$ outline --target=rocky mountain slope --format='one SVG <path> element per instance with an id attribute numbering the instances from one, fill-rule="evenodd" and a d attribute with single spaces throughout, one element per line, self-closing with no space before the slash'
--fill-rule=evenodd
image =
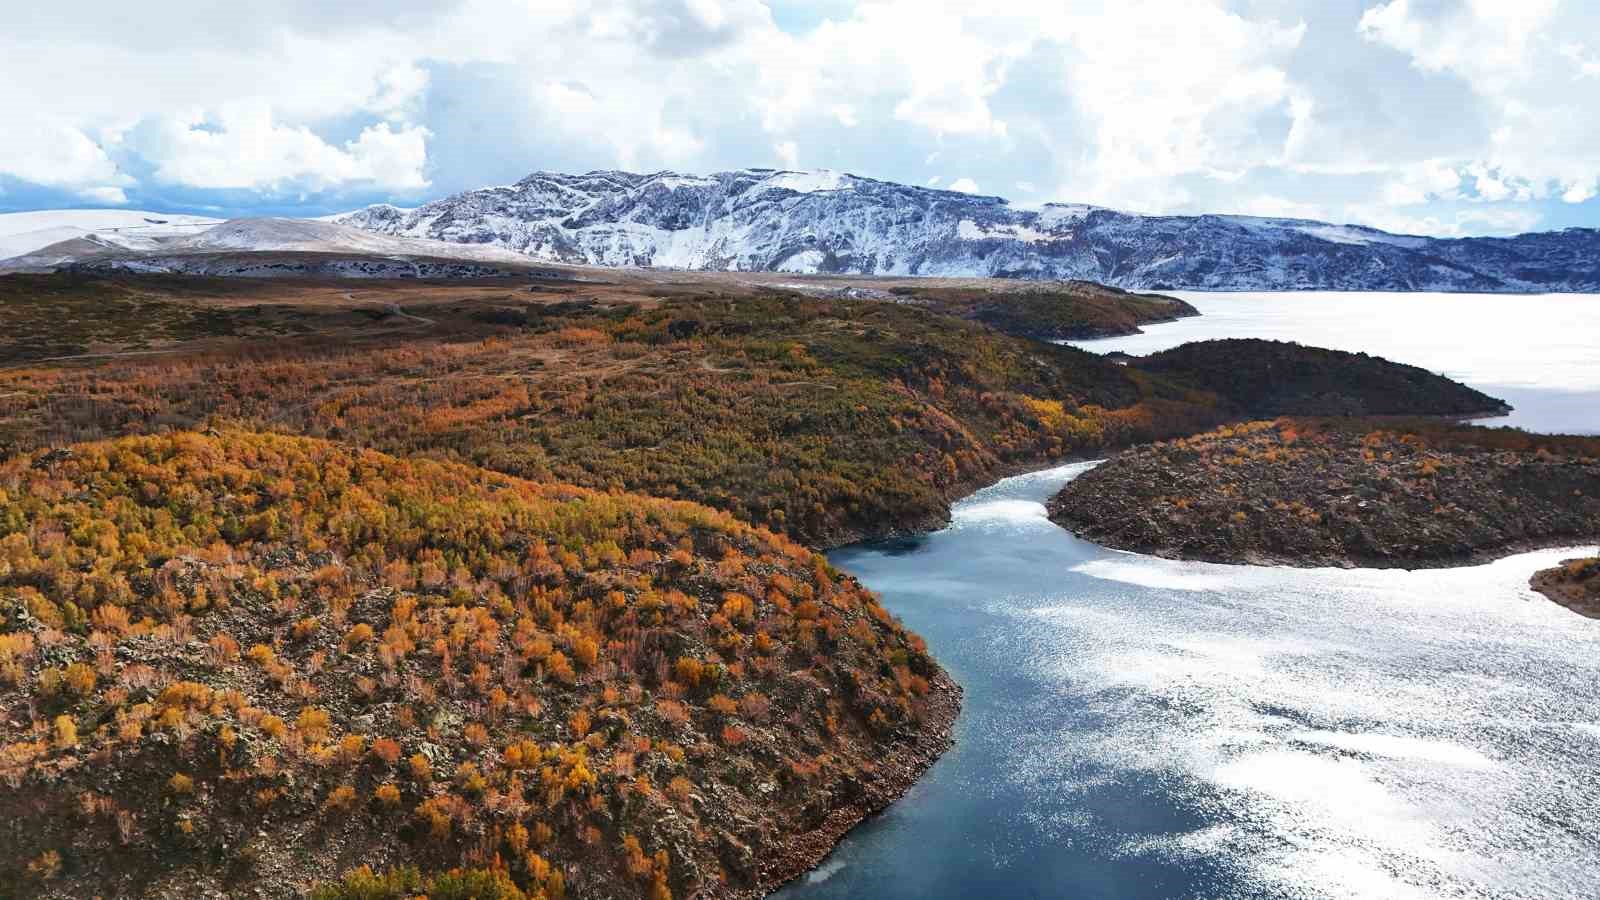
<path id="1" fill-rule="evenodd" d="M 1234 290 L 1269 289 L 1493 291 L 1600 291 L 1600 229 L 1575 229 L 1505 238 L 1434 239 L 1306 220 L 1226 216 L 1144 216 L 1084 205 L 1049 204 L 1037 210 L 1014 209 L 1004 199 L 896 184 L 839 173 L 746 169 L 699 177 L 666 172 L 644 175 L 606 170 L 580 175 L 538 172 L 512 185 L 470 191 L 407 211 L 383 204 L 354 212 L 339 221 L 380 233 L 503 247 L 547 260 L 608 265 L 722 270 L 1085 279 L 1125 288 Z"/>

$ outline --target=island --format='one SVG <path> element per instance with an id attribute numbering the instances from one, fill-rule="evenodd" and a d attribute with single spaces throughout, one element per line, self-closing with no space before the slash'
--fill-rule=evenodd
<path id="1" fill-rule="evenodd" d="M 1600 439 L 1541 435 L 1422 419 L 1362 418 L 1282 418 L 1225 426 L 1207 433 L 1127 450 L 1069 483 L 1047 503 L 1051 519 L 1079 535 L 1106 546 L 1169 557 L 1233 563 L 1417 568 L 1466 564 L 1519 550 L 1576 543 L 1600 536 Z"/>

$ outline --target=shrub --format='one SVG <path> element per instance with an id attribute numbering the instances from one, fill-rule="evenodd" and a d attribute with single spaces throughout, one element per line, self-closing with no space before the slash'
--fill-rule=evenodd
<path id="1" fill-rule="evenodd" d="M 363 622 L 355 625 L 348 631 L 343 640 L 343 646 L 347 653 L 355 648 L 369 643 L 374 637 L 374 629 L 368 624 Z"/>
<path id="2" fill-rule="evenodd" d="M 386 765 L 391 767 L 395 765 L 403 752 L 400 744 L 392 738 L 383 737 L 373 741 L 370 751 L 373 756 Z"/>
<path id="3" fill-rule="evenodd" d="M 331 722 L 329 712 L 316 707 L 304 707 L 296 718 L 296 728 L 309 742 L 320 743 L 328 738 Z"/>
<path id="4" fill-rule="evenodd" d="M 89 696 L 93 691 L 96 683 L 96 674 L 93 668 L 85 663 L 75 662 L 66 667 L 62 681 L 66 689 L 79 699 Z"/>
<path id="5" fill-rule="evenodd" d="M 401 798 L 400 790 L 393 783 L 385 783 L 377 787 L 374 796 L 378 803 L 387 808 L 391 809 L 399 805 Z"/>
<path id="6" fill-rule="evenodd" d="M 357 798 L 355 787 L 348 785 L 340 785 L 330 792 L 324 804 L 324 808 L 334 812 L 345 813 L 354 808 Z"/>
<path id="7" fill-rule="evenodd" d="M 60 749 L 66 749 L 76 746 L 78 742 L 77 726 L 74 720 L 69 715 L 59 715 L 53 720 L 53 736 L 55 746 Z"/>
<path id="8" fill-rule="evenodd" d="M 27 867 L 29 874 L 41 881 L 50 881 L 58 876 L 62 868 L 62 859 L 58 851 L 48 850 L 28 862 Z"/>
<path id="9" fill-rule="evenodd" d="M 433 773 L 433 766 L 426 756 L 419 752 L 411 756 L 408 761 L 409 770 L 413 779 L 424 785 L 432 781 Z"/>

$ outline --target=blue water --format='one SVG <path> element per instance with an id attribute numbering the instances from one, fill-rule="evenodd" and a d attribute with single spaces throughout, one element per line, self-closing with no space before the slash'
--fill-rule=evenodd
<path id="1" fill-rule="evenodd" d="M 1080 542 L 1045 519 L 1043 501 L 1088 465 L 1079 464 L 1005 480 L 960 502 L 947 530 L 895 544 L 853 547 L 832 554 L 832 561 L 883 594 L 886 605 L 928 640 L 932 651 L 967 691 L 954 747 L 903 800 L 850 834 L 825 864 L 780 894 L 784 897 L 1595 897 L 1600 883 L 1600 626 L 1541 598 L 1525 587 L 1532 572 L 1594 547 L 1579 547 L 1513 556 L 1482 567 L 1426 571 L 1261 568 L 1166 561 Z M 1526 342 L 1521 365 L 1493 347 L 1476 346 L 1493 320 L 1480 316 L 1477 335 L 1458 319 L 1454 338 L 1478 348 L 1461 354 L 1480 384 L 1515 383 L 1548 430 L 1600 430 L 1600 407 L 1564 406 L 1562 399 L 1600 391 L 1600 363 L 1579 350 L 1552 352 Z M 1386 352 L 1391 357 L 1428 366 L 1434 332 Z M 1159 329 L 1194 328 L 1193 321 L 1157 327 L 1127 342 L 1170 340 Z M 1343 295 L 1354 308 L 1386 309 L 1374 299 Z M 1432 314 L 1423 299 L 1400 320 L 1426 319 Z M 1565 306 L 1543 307 L 1543 315 L 1564 315 Z"/>

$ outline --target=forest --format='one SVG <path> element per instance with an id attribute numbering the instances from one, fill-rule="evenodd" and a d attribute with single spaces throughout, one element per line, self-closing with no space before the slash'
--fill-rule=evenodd
<path id="1" fill-rule="evenodd" d="M 1410 412 L 1449 413 L 1493 399 L 1369 356 L 1338 361 L 1337 374 L 1284 397 L 1259 391 L 1274 371 L 1326 369 L 1326 351 L 1270 343 L 1221 349 L 1247 377 L 1218 378 L 1218 348 L 1191 348 L 1194 357 L 1133 366 L 1027 336 L 1043 326 L 1123 328 L 1183 313 L 1163 299 L 1077 285 L 1023 295 L 930 287 L 866 298 L 737 281 L 597 272 L 557 278 L 390 282 L 61 275 L 0 277 L 0 328 L 12 336 L 0 372 L 0 715 L 11 723 L 0 750 L 0 895 L 184 895 L 251 884 L 265 896 L 386 897 L 757 896 L 814 865 L 849 827 L 897 797 L 949 744 L 961 690 L 869 591 L 829 566 L 818 549 L 939 527 L 955 498 L 1009 471 L 1169 439 L 1157 449 L 1231 467 L 1235 440 L 1263 459 L 1321 452 L 1310 428 L 1252 424 L 1185 442 L 1185 437 L 1256 414 L 1341 413 L 1399 401 Z M 1370 448 L 1387 468 L 1408 473 L 1452 452 L 1383 431 Z M 1546 446 L 1469 452 L 1566 453 Z"/>
<path id="2" fill-rule="evenodd" d="M 815 861 L 793 843 L 854 803 L 871 810 L 910 761 L 937 753 L 954 713 L 954 689 L 926 652 L 865 590 L 798 543 L 698 505 L 528 482 L 459 465 L 393 457 L 312 439 L 231 431 L 128 438 L 12 457 L 0 471 L 0 713 L 13 723 L 0 750 L 5 846 L 0 883 L 64 895 L 184 894 L 250 882 L 268 896 L 299 896 L 310 874 L 387 865 L 482 869 L 534 897 L 612 895 L 624 884 L 644 895 L 744 896 L 770 887 Z"/>
<path id="3" fill-rule="evenodd" d="M 429 290 L 427 285 L 356 293 L 356 301 L 294 285 L 272 304 L 257 295 L 261 287 L 213 281 L 213 290 L 239 290 L 240 296 L 203 305 L 215 332 L 138 346 L 103 345 L 111 355 L 0 368 L 0 445 L 16 450 L 216 423 L 324 437 L 399 453 L 422 453 L 525 477 L 696 500 L 824 547 L 921 528 L 944 521 L 949 500 L 1011 468 L 1194 430 L 1221 420 L 1216 398 L 1164 376 L 1151 377 L 1077 350 L 1000 333 L 975 322 L 906 304 L 814 298 L 762 289 L 741 294 L 644 286 L 603 286 L 587 297 L 561 285 L 547 293 L 480 287 Z M 190 303 L 157 280 L 86 281 L 72 320 L 78 329 L 98 333 L 97 318 L 115 318 L 127 332 L 147 313 L 154 333 Z M 292 341 L 254 332 L 264 320 L 301 334 Z"/>

